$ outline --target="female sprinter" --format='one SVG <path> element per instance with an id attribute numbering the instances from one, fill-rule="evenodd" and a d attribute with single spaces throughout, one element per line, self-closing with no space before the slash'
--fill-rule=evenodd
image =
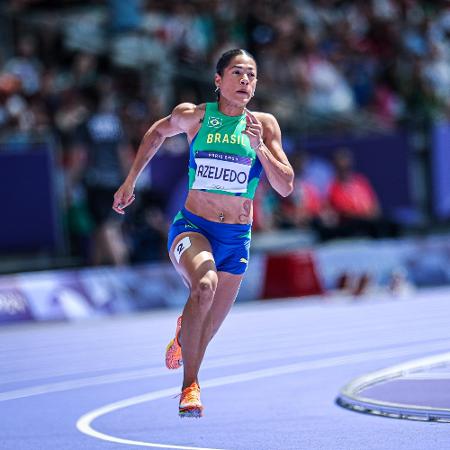
<path id="1" fill-rule="evenodd" d="M 271 114 L 249 111 L 246 107 L 254 95 L 257 81 L 257 69 L 255 60 L 246 50 L 236 49 L 224 53 L 217 64 L 215 78 L 218 101 L 199 105 L 183 103 L 175 107 L 170 115 L 154 123 L 144 135 L 131 169 L 125 181 L 114 196 L 113 209 L 120 214 L 134 201 L 133 191 L 138 176 L 157 151 L 166 138 L 181 133 L 186 133 L 190 146 L 189 177 L 189 191 L 184 207 L 176 216 L 169 231 L 168 246 L 171 262 L 190 289 L 190 294 L 181 316 L 178 320 L 175 338 L 169 343 L 166 353 L 167 368 L 174 369 L 184 366 L 184 376 L 178 414 L 182 417 L 201 417 L 203 409 L 198 381 L 198 372 L 208 344 L 223 322 L 236 298 L 249 258 L 252 216 L 252 201 L 263 168 L 271 185 L 280 195 L 287 196 L 293 191 L 294 172 L 281 146 L 281 131 L 276 119 Z"/>

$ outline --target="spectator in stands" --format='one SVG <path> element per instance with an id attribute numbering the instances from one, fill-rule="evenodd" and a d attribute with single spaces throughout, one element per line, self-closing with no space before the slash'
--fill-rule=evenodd
<path id="1" fill-rule="evenodd" d="M 126 138 L 122 123 L 118 115 L 113 111 L 105 98 L 97 98 L 97 91 L 89 91 L 90 97 L 94 107 L 93 112 L 85 123 L 78 130 L 75 137 L 76 144 L 73 151 L 85 153 L 87 162 L 85 181 L 87 193 L 88 208 L 95 225 L 95 230 L 93 242 L 92 259 L 92 264 L 109 264 L 122 265 L 128 262 L 128 250 L 124 239 L 120 217 L 114 214 L 110 207 L 111 199 L 114 194 L 116 185 L 120 183 L 129 166 L 132 154 Z"/>
<path id="2" fill-rule="evenodd" d="M 55 126 L 64 143 L 70 138 L 81 125 L 86 122 L 89 112 L 87 101 L 80 93 L 78 90 L 72 88 L 63 90 L 58 97 L 58 106 L 55 111 L 54 118 Z"/>
<path id="3" fill-rule="evenodd" d="M 322 213 L 324 204 L 318 188 L 312 183 L 305 179 L 305 168 L 307 163 L 308 155 L 302 151 L 292 157 L 292 164 L 295 175 L 294 192 L 288 197 L 280 199 L 280 215 L 282 227 L 295 227 L 302 228 L 312 226 L 313 222 L 319 220 Z"/>
<path id="4" fill-rule="evenodd" d="M 306 106 L 311 113 L 322 115 L 339 114 L 348 113 L 354 110 L 354 101 L 352 92 L 348 83 L 335 66 L 321 54 L 317 40 L 312 34 L 307 34 L 303 43 L 304 47 L 303 53 L 298 60 L 297 68 L 298 78 L 298 85 L 306 97 Z"/>
<path id="5" fill-rule="evenodd" d="M 390 129 L 395 128 L 395 126 L 404 111 L 404 105 L 402 100 L 398 94 L 396 93 L 388 73 L 386 73 L 377 80 L 377 83 L 374 89 L 372 102 L 371 106 L 371 110 L 377 119 L 378 123 L 382 126 Z"/>
<path id="6" fill-rule="evenodd" d="M 450 55 L 446 53 L 446 49 L 440 44 L 432 44 L 430 47 L 430 51 L 425 61 L 423 68 L 423 77 L 437 101 L 444 105 L 450 105 L 449 99 L 450 97 Z"/>
<path id="7" fill-rule="evenodd" d="M 306 151 L 300 151 L 292 158 L 295 177 L 294 190 L 290 197 L 279 199 L 279 208 L 277 216 L 279 226 L 284 228 L 291 227 L 308 230 L 309 229 L 315 232 L 320 240 L 328 238 L 329 230 L 337 225 L 337 214 L 327 205 L 326 196 L 322 194 L 319 186 L 315 184 L 314 179 L 308 171 L 311 159 L 309 155 Z"/>
<path id="8" fill-rule="evenodd" d="M 146 190 L 141 192 L 138 196 L 134 210 L 126 222 L 126 230 L 130 243 L 130 261 L 133 263 L 142 263 L 167 259 L 166 238 L 169 226 L 168 222 L 164 216 L 161 198 L 158 193 Z"/>
<path id="9" fill-rule="evenodd" d="M 95 228 L 92 217 L 87 206 L 87 195 L 85 187 L 83 184 L 83 175 L 86 165 L 86 152 L 79 149 L 73 148 L 72 151 L 68 151 L 64 156 L 64 221 L 70 245 L 70 252 L 72 256 L 80 260 L 83 265 L 91 264 L 92 260 L 91 256 L 92 238 Z"/>
<path id="10" fill-rule="evenodd" d="M 31 133 L 33 133 L 35 124 L 33 115 L 30 109 L 29 104 L 23 92 L 21 80 L 14 74 L 6 73 L 0 76 L 0 141 L 7 143 L 11 146 L 16 144 L 20 145 L 25 144 L 30 142 Z"/>
<path id="11" fill-rule="evenodd" d="M 96 56 L 88 53 L 79 53 L 74 58 L 70 72 L 67 75 L 69 78 L 72 85 L 79 89 L 93 88 L 96 84 L 99 78 L 98 71 L 98 60 Z"/>
<path id="12" fill-rule="evenodd" d="M 3 131 L 10 126 L 15 114 L 16 109 L 20 112 L 25 106 L 25 102 L 20 94 L 21 88 L 21 83 L 19 77 L 6 73 L 0 75 L 0 130 Z"/>
<path id="13" fill-rule="evenodd" d="M 363 174 L 354 172 L 353 167 L 353 157 L 350 151 L 344 147 L 336 151 L 333 157 L 333 161 L 336 173 L 335 178 L 330 187 L 328 197 L 328 201 L 329 205 L 337 215 L 337 225 L 329 230 L 328 238 L 333 237 L 343 237 L 367 235 L 374 237 L 381 237 L 390 234 L 390 227 L 386 220 L 382 217 L 379 202 L 376 194 L 370 182 Z"/>
<path id="14" fill-rule="evenodd" d="M 332 183 L 329 190 L 329 203 L 342 218 L 369 219 L 373 219 L 379 216 L 380 211 L 377 197 L 368 179 L 363 175 L 353 171 L 353 157 L 351 153 L 348 149 L 343 148 L 336 151 L 333 157 L 333 161 L 336 173 L 335 179 Z"/>
<path id="15" fill-rule="evenodd" d="M 334 178 L 334 170 L 332 165 L 329 160 L 306 151 L 301 150 L 298 163 L 302 179 L 315 186 L 322 200 L 325 200 L 331 183 Z"/>
<path id="16" fill-rule="evenodd" d="M 35 37 L 30 35 L 26 35 L 19 38 L 17 45 L 16 55 L 7 61 L 5 65 L 5 70 L 10 73 L 16 75 L 21 81 L 23 91 L 26 96 L 30 96 L 38 93 L 41 83 L 42 64 L 37 56 L 37 43 Z"/>

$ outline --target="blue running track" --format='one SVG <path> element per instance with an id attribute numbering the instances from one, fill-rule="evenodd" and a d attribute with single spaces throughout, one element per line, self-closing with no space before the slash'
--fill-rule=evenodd
<path id="1" fill-rule="evenodd" d="M 165 370 L 164 349 L 174 330 L 178 311 L 155 311 L 140 315 L 67 324 L 30 324 L 2 327 L 0 333 L 0 450 L 79 450 L 151 448 L 256 450 L 321 449 L 392 449 L 399 450 L 450 449 L 450 424 L 425 423 L 369 416 L 345 410 L 335 404 L 335 399 L 341 387 L 354 377 L 412 359 L 447 352 L 450 348 L 450 289 L 420 291 L 405 300 L 378 296 L 356 301 L 348 298 L 331 298 L 237 304 L 208 350 L 200 375 L 205 415 L 203 419 L 180 419 L 177 414 L 178 399 L 173 398 L 179 391 L 182 372 Z"/>

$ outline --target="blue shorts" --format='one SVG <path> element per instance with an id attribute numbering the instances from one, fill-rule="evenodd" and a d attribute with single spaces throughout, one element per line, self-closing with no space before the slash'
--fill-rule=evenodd
<path id="1" fill-rule="evenodd" d="M 251 224 L 229 224 L 213 222 L 200 217 L 183 208 L 176 216 L 170 228 L 168 238 L 168 250 L 170 251 L 173 241 L 179 234 L 189 232 L 196 232 L 202 234 L 210 243 L 217 270 L 239 275 L 244 273 L 248 266 L 251 237 Z"/>

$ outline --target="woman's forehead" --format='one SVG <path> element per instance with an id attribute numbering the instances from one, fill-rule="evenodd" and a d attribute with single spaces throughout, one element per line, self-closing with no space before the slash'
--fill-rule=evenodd
<path id="1" fill-rule="evenodd" d="M 250 69 L 256 70 L 256 62 L 250 56 L 243 54 L 239 54 L 232 58 L 227 68 L 231 68 L 235 66 L 240 66 L 245 68 Z"/>

